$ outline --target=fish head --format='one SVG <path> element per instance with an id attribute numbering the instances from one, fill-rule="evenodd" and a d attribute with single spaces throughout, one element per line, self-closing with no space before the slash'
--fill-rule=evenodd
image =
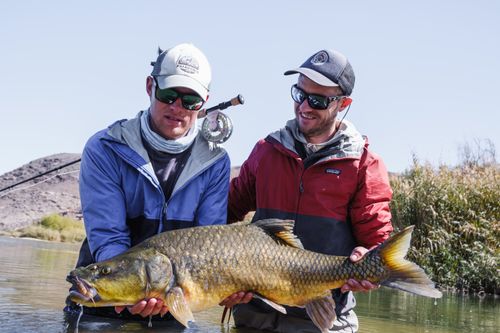
<path id="1" fill-rule="evenodd" d="M 153 250 L 144 251 L 130 251 L 111 259 L 75 269 L 68 274 L 66 280 L 74 285 L 70 291 L 70 299 L 75 303 L 91 307 L 132 305 L 143 299 L 154 297 L 164 299 L 165 294 L 173 283 L 172 267 L 169 258 Z"/>

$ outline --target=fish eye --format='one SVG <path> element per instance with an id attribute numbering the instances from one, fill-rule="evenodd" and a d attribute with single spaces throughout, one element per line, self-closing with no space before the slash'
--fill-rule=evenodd
<path id="1" fill-rule="evenodd" d="M 104 275 L 106 275 L 110 273 L 111 273 L 111 268 L 106 266 L 107 267 L 103 267 L 101 270 L 101 273 Z"/>

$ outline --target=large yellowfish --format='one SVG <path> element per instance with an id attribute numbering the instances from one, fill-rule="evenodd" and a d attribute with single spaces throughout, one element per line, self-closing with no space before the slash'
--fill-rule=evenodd
<path id="1" fill-rule="evenodd" d="M 112 259 L 76 269 L 69 273 L 67 280 L 77 288 L 69 294 L 72 301 L 89 307 L 131 305 L 143 299 L 155 297 L 163 300 L 171 313 L 178 321 L 187 327 L 189 321 L 194 321 L 192 312 L 200 311 L 216 305 L 231 294 L 240 291 L 252 291 L 259 298 L 279 311 L 287 312 L 282 305 L 304 307 L 314 323 L 323 333 L 329 330 L 335 320 L 334 303 L 330 290 L 341 287 L 349 278 L 363 279 L 423 296 L 438 298 L 442 295 L 420 267 L 404 259 L 410 244 L 412 227 L 408 227 L 371 251 L 361 262 L 354 264 L 346 257 L 326 255 L 304 250 L 300 241 L 293 233 L 294 221 L 271 219 L 250 223 L 190 228 L 166 232 L 152 237 Z"/>

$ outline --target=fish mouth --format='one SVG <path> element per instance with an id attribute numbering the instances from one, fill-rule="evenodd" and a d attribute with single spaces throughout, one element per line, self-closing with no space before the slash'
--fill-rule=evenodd
<path id="1" fill-rule="evenodd" d="M 73 286 L 70 291 L 69 295 L 72 301 L 79 304 L 88 303 L 92 303 L 94 304 L 100 300 L 100 298 L 96 289 L 90 285 L 90 283 L 83 279 L 73 275 L 68 275 L 66 279 L 68 282 L 72 283 Z"/>

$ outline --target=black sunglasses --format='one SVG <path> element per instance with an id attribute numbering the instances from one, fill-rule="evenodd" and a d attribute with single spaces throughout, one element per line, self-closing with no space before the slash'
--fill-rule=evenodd
<path id="1" fill-rule="evenodd" d="M 309 94 L 302 90 L 296 84 L 291 87 L 291 94 L 292 98 L 296 103 L 301 104 L 307 99 L 308 104 L 311 108 L 319 110 L 323 110 L 327 109 L 330 103 L 334 101 L 339 100 L 346 96 L 331 96 L 331 97 L 313 94 Z"/>
<path id="2" fill-rule="evenodd" d="M 200 110 L 204 103 L 203 99 L 199 96 L 194 94 L 187 94 L 181 93 L 172 88 L 160 89 L 156 78 L 154 78 L 156 86 L 155 91 L 155 98 L 161 102 L 168 104 L 172 104 L 179 98 L 181 99 L 182 105 L 185 109 L 192 111 L 196 111 Z"/>

